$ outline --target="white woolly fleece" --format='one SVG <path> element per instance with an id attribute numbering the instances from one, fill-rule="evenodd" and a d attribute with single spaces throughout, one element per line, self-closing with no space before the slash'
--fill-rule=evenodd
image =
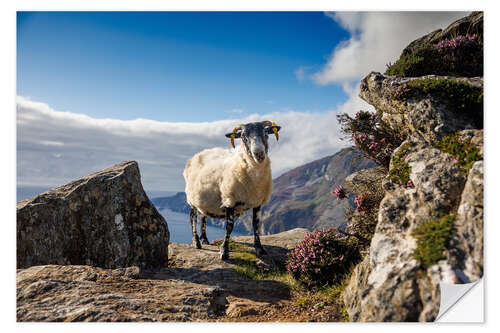
<path id="1" fill-rule="evenodd" d="M 268 157 L 261 163 L 255 162 L 253 158 L 247 155 L 243 149 L 237 150 L 231 150 L 220 148 L 212 148 L 200 152 L 187 161 L 183 174 L 186 182 L 185 190 L 188 204 L 196 208 L 203 215 L 224 217 L 225 213 L 225 207 L 233 207 L 238 203 L 244 203 L 235 207 L 235 217 L 239 216 L 246 210 L 260 206 L 268 202 L 272 192 L 272 178 L 270 166 L 270 161 Z"/>

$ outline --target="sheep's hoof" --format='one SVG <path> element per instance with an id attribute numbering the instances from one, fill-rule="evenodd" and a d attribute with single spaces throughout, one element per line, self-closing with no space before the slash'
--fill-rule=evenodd
<path id="1" fill-rule="evenodd" d="M 192 239 L 192 246 L 198 248 L 196 249 L 201 249 L 202 247 L 199 239 L 197 235 L 196 237 Z"/>
<path id="2" fill-rule="evenodd" d="M 267 253 L 264 249 L 263 247 L 256 247 L 255 250 L 256 251 L 256 255 L 257 257 L 261 257 L 265 255 L 267 255 Z"/>
<path id="3" fill-rule="evenodd" d="M 201 239 L 201 243 L 207 245 L 209 244 L 208 238 L 205 236 L 204 238 L 202 235 Z"/>
<path id="4" fill-rule="evenodd" d="M 227 250 L 223 250 L 221 247 L 220 254 L 220 259 L 223 260 L 227 260 L 229 257 L 229 251 Z"/>

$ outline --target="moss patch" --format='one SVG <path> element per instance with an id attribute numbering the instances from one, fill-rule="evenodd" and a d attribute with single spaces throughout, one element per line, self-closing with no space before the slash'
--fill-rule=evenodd
<path id="1" fill-rule="evenodd" d="M 415 48 L 409 52 L 404 52 L 394 64 L 388 64 L 385 74 L 401 77 L 417 77 L 431 74 L 453 76 L 464 76 L 468 77 L 479 76 L 483 76 L 483 47 L 482 38 L 476 35 L 457 35 L 440 41 L 436 41 L 436 44 L 426 44 Z"/>
<path id="2" fill-rule="evenodd" d="M 425 45 L 408 54 L 404 54 L 393 64 L 389 63 L 386 70 L 385 75 L 392 75 L 400 77 L 412 77 L 421 76 L 427 74 L 431 74 L 432 68 L 433 66 L 429 63 L 429 59 L 432 59 L 432 55 L 434 52 L 434 46 L 430 45 Z"/>
<path id="3" fill-rule="evenodd" d="M 437 78 L 426 78 L 422 79 L 411 80 L 401 86 L 393 94 L 393 98 L 397 100 L 405 100 L 423 95 L 430 95 L 445 100 L 452 106 L 456 113 L 463 114 L 472 119 L 478 128 L 483 128 L 483 89 L 455 79 Z"/>
<path id="4" fill-rule="evenodd" d="M 477 147 L 470 142 L 470 140 L 461 140 L 458 133 L 454 133 L 444 137 L 440 140 L 433 143 L 433 147 L 434 147 L 444 152 L 452 155 L 456 157 L 456 162 L 458 166 L 468 171 L 476 161 L 483 159 Z"/>
<path id="5" fill-rule="evenodd" d="M 414 257 L 421 263 L 424 268 L 427 268 L 431 266 L 439 260 L 444 258 L 443 253 L 453 233 L 453 222 L 455 218 L 455 215 L 446 215 L 446 216 L 428 221 L 424 223 L 415 229 L 412 234 L 417 240 L 417 247 L 414 252 Z"/>
<path id="6" fill-rule="evenodd" d="M 394 183 L 402 185 L 407 186 L 410 179 L 411 169 L 408 163 L 403 160 L 408 150 L 411 146 L 411 142 L 405 142 L 401 147 L 392 159 L 392 167 L 389 171 L 389 179 Z"/>

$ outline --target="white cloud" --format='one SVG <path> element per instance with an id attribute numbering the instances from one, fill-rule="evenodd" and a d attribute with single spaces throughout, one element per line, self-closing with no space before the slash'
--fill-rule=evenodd
<path id="1" fill-rule="evenodd" d="M 347 101 L 334 110 L 319 114 L 284 111 L 263 115 L 244 116 L 243 109 L 236 108 L 230 111 L 231 119 L 199 123 L 185 123 L 163 122 L 145 119 L 128 120 L 108 119 L 97 119 L 81 114 L 55 111 L 46 104 L 32 101 L 22 97 L 17 97 L 17 165 L 18 185 L 56 186 L 89 174 L 124 160 L 135 160 L 139 163 L 144 187 L 148 190 L 178 191 L 184 188 L 182 173 L 186 160 L 202 149 L 219 146 L 231 147 L 224 135 L 237 124 L 267 119 L 282 125 L 279 144 L 270 138 L 270 153 L 274 177 L 292 168 L 334 153 L 349 144 L 341 140 L 335 115 L 344 112 L 352 114 L 360 110 L 374 110 L 368 104 L 359 98 L 359 80 L 373 70 L 384 72 L 386 63 L 395 60 L 406 45 L 413 40 L 436 29 L 444 27 L 465 13 L 410 13 L 384 12 L 356 13 L 326 13 L 352 34 L 351 38 L 337 46 L 322 69 L 311 77 L 319 84 L 340 84 L 349 97 Z M 296 72 L 297 79 L 311 78 L 307 67 L 299 67 Z"/>
<path id="2" fill-rule="evenodd" d="M 358 81 L 372 71 L 384 72 L 387 63 L 395 61 L 400 56 L 402 49 L 412 41 L 432 31 L 445 27 L 455 20 L 468 14 L 464 12 L 338 12 L 325 14 L 334 20 L 351 34 L 350 39 L 339 44 L 332 53 L 328 61 L 321 70 L 312 76 L 313 80 L 319 84 L 340 83 Z"/>
<path id="3" fill-rule="evenodd" d="M 274 177 L 292 168 L 336 152 L 348 143 L 339 140 L 336 118 L 337 111 L 330 111 L 323 114 L 313 114 L 289 111 L 285 112 L 276 112 L 266 115 L 252 115 L 243 118 L 200 123 L 184 123 L 162 122 L 144 119 L 129 120 L 105 119 L 96 119 L 85 115 L 53 110 L 46 104 L 17 97 L 17 165 L 18 185 L 51 186 L 61 185 L 124 160 L 135 160 L 139 163 L 144 187 L 148 190 L 159 190 L 174 191 L 183 190 L 184 186 L 182 171 L 188 158 L 202 149 L 219 146 L 230 148 L 230 144 L 224 134 L 230 131 L 236 124 L 267 119 L 277 122 L 282 127 L 278 143 L 270 136 L 270 154 Z M 339 108 L 340 112 L 349 110 L 357 104 L 351 100 Z"/>

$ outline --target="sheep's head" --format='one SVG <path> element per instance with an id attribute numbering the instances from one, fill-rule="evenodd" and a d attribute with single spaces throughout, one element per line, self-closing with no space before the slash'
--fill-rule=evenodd
<path id="1" fill-rule="evenodd" d="M 257 122 L 245 124 L 241 124 L 235 127 L 231 133 L 226 134 L 226 137 L 230 138 L 233 148 L 235 147 L 234 143 L 234 139 L 241 138 L 247 154 L 251 156 L 256 162 L 261 163 L 266 159 L 268 151 L 268 134 L 274 134 L 277 140 L 279 140 L 279 136 L 278 132 L 281 127 L 270 121 L 263 121 L 261 122 Z"/>

